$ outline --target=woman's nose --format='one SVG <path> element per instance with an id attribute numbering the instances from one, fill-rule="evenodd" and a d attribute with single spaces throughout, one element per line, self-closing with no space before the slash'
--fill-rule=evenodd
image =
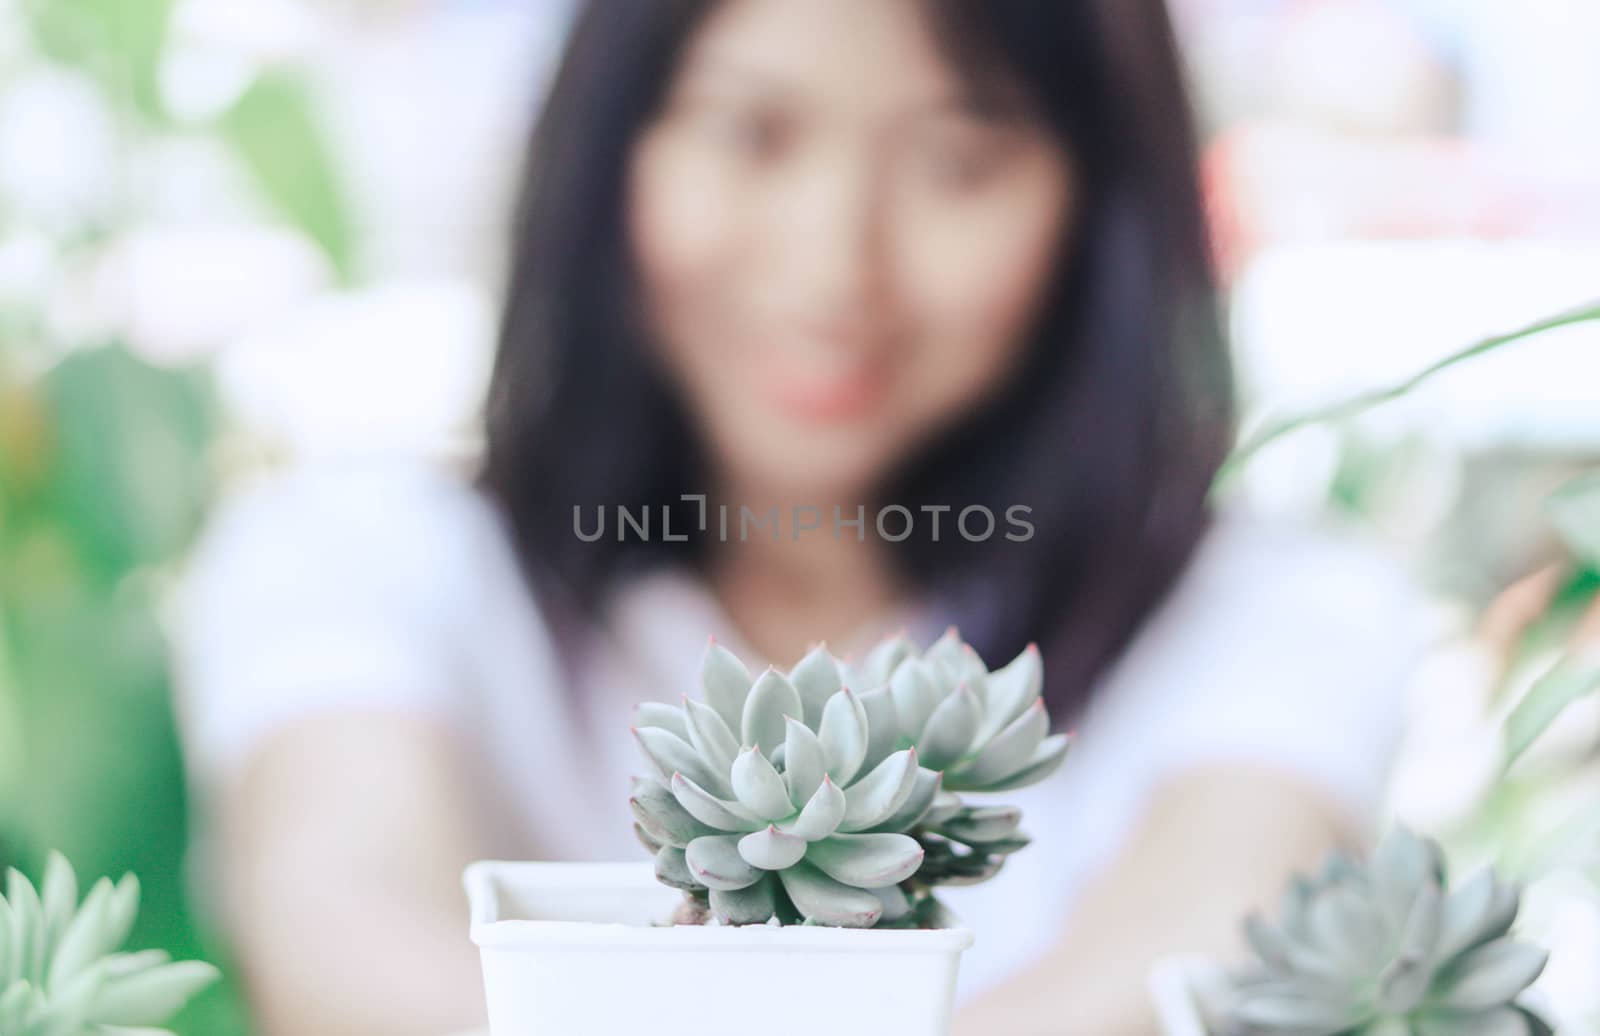
<path id="1" fill-rule="evenodd" d="M 792 184 L 793 195 L 780 208 L 778 241 L 779 267 L 794 297 L 816 321 L 851 337 L 871 335 L 889 280 L 887 217 L 881 177 L 869 162 L 845 154 L 816 160 Z"/>

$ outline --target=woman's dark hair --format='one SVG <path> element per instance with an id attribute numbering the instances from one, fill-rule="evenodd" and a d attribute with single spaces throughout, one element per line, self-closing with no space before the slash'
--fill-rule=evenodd
<path id="1" fill-rule="evenodd" d="M 1030 507 L 1034 533 L 1027 542 L 918 534 L 892 548 L 901 567 L 993 665 L 1036 640 L 1044 650 L 1051 711 L 1068 720 L 1087 702 L 1092 685 L 1174 584 L 1208 525 L 1207 491 L 1234 434 L 1231 383 L 1198 175 L 1195 137 L 1171 25 L 1160 0 L 924 0 L 931 23 L 953 61 L 975 86 L 1011 80 L 1076 161 L 1079 214 L 1025 361 L 1008 389 L 897 470 L 881 498 L 917 510 L 923 505 Z M 699 507 L 680 496 L 706 491 L 702 452 L 678 399 L 650 357 L 625 234 L 624 175 L 634 142 L 658 111 L 684 45 L 717 0 L 587 0 L 535 134 L 515 230 L 515 255 L 489 406 L 484 484 L 508 514 L 521 560 L 537 593 L 570 609 L 596 610 L 622 577 L 667 560 L 700 563 L 706 542 L 581 541 L 574 533 L 574 507 L 672 508 L 678 529 L 693 528 Z"/>

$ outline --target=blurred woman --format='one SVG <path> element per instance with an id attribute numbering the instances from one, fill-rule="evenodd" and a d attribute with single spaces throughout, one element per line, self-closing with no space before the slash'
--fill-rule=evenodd
<path id="1" fill-rule="evenodd" d="M 1227 950 L 1240 912 L 1274 891 L 1287 869 L 1364 830 L 1395 730 L 1394 694 L 1414 648 L 1403 583 L 1356 547 L 1208 508 L 1209 484 L 1232 439 L 1230 384 L 1184 92 L 1169 25 L 1159 0 L 805 0 L 588 0 L 533 141 L 488 417 L 488 455 L 476 482 L 393 466 L 279 478 L 224 511 L 195 562 L 181 635 L 189 744 L 216 830 L 214 868 L 267 1034 L 423 1034 L 471 1025 L 482 1009 L 457 876 L 474 856 L 598 859 L 636 857 L 623 788 L 638 766 L 627 731 L 630 704 L 690 692 L 708 633 L 753 665 L 791 665 L 819 639 L 844 656 L 898 627 L 925 643 L 951 622 L 996 666 L 1034 640 L 1043 647 L 1052 716 L 1079 731 L 1079 746 L 1058 776 L 1018 796 L 1036 841 L 995 881 L 948 897 L 982 937 L 962 966 L 965 1033 L 1146 1033 L 1144 971 L 1165 952 Z"/>

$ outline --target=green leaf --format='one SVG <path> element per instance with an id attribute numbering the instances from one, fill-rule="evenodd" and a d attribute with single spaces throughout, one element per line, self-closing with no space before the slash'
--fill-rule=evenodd
<path id="1" fill-rule="evenodd" d="M 186 961 L 150 968 L 108 983 L 95 999 L 91 1020 L 106 1024 L 129 1026 L 157 1025 L 165 1022 L 200 991 L 217 980 L 219 974 L 216 968 L 204 962 Z"/>
<path id="2" fill-rule="evenodd" d="M 786 819 L 796 812 L 784 779 L 758 748 L 750 746 L 739 753 L 731 772 L 733 789 L 738 801 L 747 810 L 764 820 L 771 821 Z"/>
<path id="3" fill-rule="evenodd" d="M 1547 507 L 1552 523 L 1571 551 L 1590 569 L 1600 570 L 1600 470 L 1588 472 L 1564 484 L 1548 498 Z"/>
<path id="4" fill-rule="evenodd" d="M 872 927 L 882 915 L 885 904 L 870 892 L 852 887 L 839 882 L 807 863 L 803 863 L 779 873 L 781 883 L 798 911 L 807 921 L 838 927 Z"/>
<path id="5" fill-rule="evenodd" d="M 352 280 L 354 264 L 354 236 L 349 209 L 323 129 L 317 122 L 310 93 L 301 80 L 285 72 L 272 72 L 261 76 L 220 120 L 219 133 L 245 165 L 271 203 L 320 245 L 344 280 Z"/>
<path id="6" fill-rule="evenodd" d="M 728 890 L 712 889 L 709 894 L 709 903 L 712 914 L 724 923 L 738 925 L 764 923 L 777 913 L 776 880 L 772 875 L 768 875 L 752 885 L 740 890 Z"/>
<path id="7" fill-rule="evenodd" d="M 1572 656 L 1558 662 L 1552 670 L 1532 686 L 1508 717 L 1505 726 L 1506 768 L 1515 763 L 1540 736 L 1573 704 L 1600 689 L 1600 663 L 1592 657 L 1583 658 Z"/>
<path id="8" fill-rule="evenodd" d="M 23 5 L 35 43 L 47 56 L 86 71 L 117 97 L 129 100 L 148 118 L 160 120 L 158 74 L 174 0 L 30 0 Z"/>
<path id="9" fill-rule="evenodd" d="M 798 691 L 785 675 L 770 667 L 757 678 L 745 702 L 741 722 L 741 740 L 745 746 L 759 746 L 760 751 L 770 757 L 777 747 L 785 742 L 786 730 L 785 717 L 798 718 L 804 716 L 804 707 Z"/>
<path id="10" fill-rule="evenodd" d="M 48 475 L 32 516 L 66 538 L 74 560 L 100 587 L 115 587 L 131 569 L 172 560 L 186 547 L 199 523 L 210 486 L 202 456 L 212 428 L 211 399 L 205 383 L 191 373 L 153 368 L 122 348 L 110 347 L 73 353 L 51 370 L 42 385 L 49 421 Z"/>
<path id="11" fill-rule="evenodd" d="M 1226 484 L 1268 445 L 1303 428 L 1344 421 L 1384 404 L 1404 397 L 1444 372 L 1478 357 L 1499 351 L 1508 346 L 1563 328 L 1589 322 L 1600 322 L 1600 302 L 1593 302 L 1531 324 L 1508 333 L 1489 337 L 1445 357 L 1393 385 L 1356 395 L 1322 408 L 1286 418 L 1267 422 L 1261 430 L 1247 438 L 1224 462 L 1213 481 L 1213 490 Z"/>

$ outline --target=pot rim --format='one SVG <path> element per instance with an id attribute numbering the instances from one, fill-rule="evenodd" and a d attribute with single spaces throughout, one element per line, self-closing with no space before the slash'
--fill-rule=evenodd
<path id="1" fill-rule="evenodd" d="M 612 922 L 499 919 L 499 882 L 518 882 L 549 890 L 664 890 L 650 864 L 480 861 L 467 867 L 464 878 L 472 908 L 471 938 L 479 948 L 593 950 L 631 950 L 748 952 L 752 951 L 945 954 L 963 951 L 974 943 L 974 932 L 965 928 L 933 929 L 852 929 L 807 925 L 698 926 L 682 925 L 643 926 Z"/>

